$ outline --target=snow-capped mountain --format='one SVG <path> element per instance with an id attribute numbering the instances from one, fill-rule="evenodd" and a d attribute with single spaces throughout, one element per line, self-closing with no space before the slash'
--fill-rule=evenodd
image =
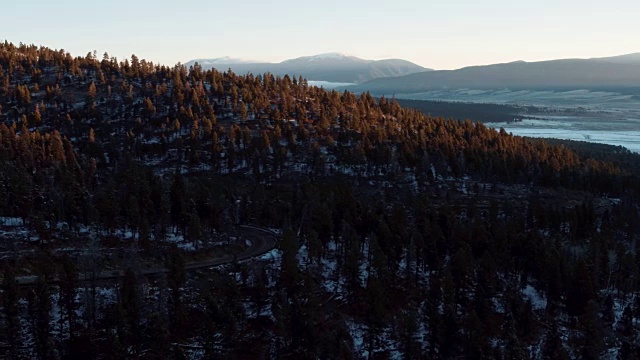
<path id="1" fill-rule="evenodd" d="M 297 58 L 285 60 L 281 63 L 289 63 L 303 61 L 313 62 L 332 61 L 338 61 L 353 60 L 355 59 L 363 61 L 368 61 L 366 60 L 360 59 L 356 57 L 347 55 L 343 53 L 335 52 L 329 52 L 331 53 L 326 53 L 310 56 L 305 56 Z"/>
<path id="2" fill-rule="evenodd" d="M 220 64 L 243 64 L 258 63 L 262 63 L 259 61 L 251 60 L 236 58 L 227 56 L 218 58 L 210 59 L 196 59 L 189 62 L 189 63 L 194 62 L 192 63 L 198 62 L 201 66 L 205 67 Z"/>
<path id="3" fill-rule="evenodd" d="M 405 60 L 393 59 L 375 61 L 363 59 L 338 52 L 332 52 L 309 56 L 305 56 L 276 63 L 241 62 L 229 57 L 214 59 L 204 59 L 192 60 L 186 63 L 187 68 L 198 62 L 204 69 L 215 68 L 220 71 L 225 71 L 229 69 L 239 74 L 244 74 L 248 73 L 259 74 L 267 72 L 282 76 L 286 74 L 293 76 L 302 76 L 308 80 L 347 83 L 358 83 L 382 77 L 399 76 L 431 70 Z"/>
<path id="4" fill-rule="evenodd" d="M 319 55 L 310 56 L 309 59 L 311 61 L 320 61 L 330 59 L 341 59 L 349 56 L 345 54 L 337 52 L 329 52 L 331 53 L 317 54 Z"/>

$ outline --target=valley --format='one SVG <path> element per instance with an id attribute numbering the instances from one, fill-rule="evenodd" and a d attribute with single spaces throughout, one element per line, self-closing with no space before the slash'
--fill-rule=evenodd
<path id="1" fill-rule="evenodd" d="M 553 138 L 578 141 L 585 141 L 625 147 L 634 152 L 640 152 L 640 100 L 637 95 L 618 93 L 610 91 L 590 91 L 586 90 L 564 91 L 542 91 L 476 90 L 463 89 L 452 91 L 435 91 L 417 94 L 399 94 L 396 98 L 411 100 L 414 107 L 420 108 L 420 101 L 451 103 L 450 108 L 463 108 L 475 105 L 479 109 L 489 109 L 493 104 L 499 113 L 492 113 L 493 119 L 484 116 L 482 110 L 462 114 L 468 118 L 484 122 L 487 126 L 498 129 L 503 128 L 515 135 L 544 138 Z"/>

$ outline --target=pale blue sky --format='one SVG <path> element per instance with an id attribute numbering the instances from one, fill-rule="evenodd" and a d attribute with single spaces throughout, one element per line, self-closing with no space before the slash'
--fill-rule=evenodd
<path id="1" fill-rule="evenodd" d="M 640 51 L 640 0 L 581 1 L 573 0 L 538 1 L 476 0 L 384 0 L 318 0 L 314 1 L 286 0 L 244 1 L 240 0 L 178 1 L 150 0 L 52 1 L 20 0 L 3 3 L 0 25 L 0 39 L 65 49 L 75 55 L 83 55 L 96 49 L 101 57 L 105 51 L 121 59 L 135 53 L 138 57 L 169 65 L 195 58 L 210 58 L 227 56 L 269 61 L 279 61 L 289 58 L 328 52 L 341 52 L 369 59 L 402 58 L 436 69 L 452 69 L 470 65 L 523 60 L 531 61 L 559 58 L 609 56 Z"/>

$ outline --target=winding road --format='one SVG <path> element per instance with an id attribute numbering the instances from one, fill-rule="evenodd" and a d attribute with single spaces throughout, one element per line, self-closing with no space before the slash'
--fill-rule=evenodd
<path id="1" fill-rule="evenodd" d="M 243 225 L 236 231 L 241 237 L 250 241 L 251 245 L 245 250 L 240 253 L 233 255 L 228 255 L 185 263 L 185 270 L 191 270 L 221 265 L 233 262 L 235 257 L 236 261 L 246 260 L 260 256 L 275 248 L 278 236 L 275 232 L 264 228 L 247 225 Z M 96 273 L 92 280 L 106 280 L 118 278 L 124 276 L 125 270 L 109 270 Z M 168 272 L 167 268 L 163 266 L 151 267 L 153 268 L 142 269 L 137 273 L 141 275 L 155 275 Z M 16 280 L 19 286 L 30 286 L 35 285 L 38 280 L 36 276 L 17 276 Z M 91 280 L 92 276 L 87 273 L 81 273 L 78 280 L 81 282 Z"/>
<path id="2" fill-rule="evenodd" d="M 251 246 L 244 251 L 235 255 L 236 261 L 241 261 L 260 256 L 275 248 L 277 236 L 273 231 L 263 228 L 244 225 L 246 226 L 241 226 L 242 237 L 251 241 Z M 234 260 L 234 255 L 224 255 L 226 256 L 199 261 L 185 263 L 185 269 L 188 270 L 216 266 L 231 262 Z"/>

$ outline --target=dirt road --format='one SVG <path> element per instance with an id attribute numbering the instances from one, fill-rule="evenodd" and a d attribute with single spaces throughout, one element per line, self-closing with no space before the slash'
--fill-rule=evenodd
<path id="1" fill-rule="evenodd" d="M 250 259 L 261 255 L 275 248 L 277 240 L 277 234 L 270 230 L 254 226 L 244 225 L 237 230 L 237 234 L 242 238 L 250 241 L 251 245 L 244 251 L 235 255 L 235 260 L 240 261 Z M 234 255 L 225 255 L 223 256 L 185 263 L 185 270 L 191 270 L 222 265 L 234 261 Z M 125 270 L 115 270 L 101 271 L 93 276 L 84 272 L 79 275 L 79 281 L 98 280 L 104 280 L 118 278 L 124 275 Z M 168 272 L 165 266 L 159 266 L 140 270 L 138 273 L 142 275 L 154 275 Z M 28 286 L 35 285 L 37 281 L 37 276 L 20 276 L 16 278 L 19 285 L 24 286 Z"/>

